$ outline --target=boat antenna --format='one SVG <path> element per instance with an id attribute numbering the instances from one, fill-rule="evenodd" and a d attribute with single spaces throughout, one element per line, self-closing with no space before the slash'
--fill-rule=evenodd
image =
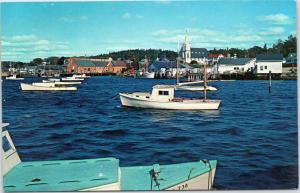
<path id="1" fill-rule="evenodd" d="M 207 90 L 206 86 L 207 88 L 207 77 L 206 73 L 207 75 L 206 68 L 206 62 L 204 62 L 204 67 L 203 72 L 204 70 L 204 97 L 203 101 L 205 102 L 207 97 L 206 96 L 207 92 L 206 94 L 207 91 L 206 88 Z"/>

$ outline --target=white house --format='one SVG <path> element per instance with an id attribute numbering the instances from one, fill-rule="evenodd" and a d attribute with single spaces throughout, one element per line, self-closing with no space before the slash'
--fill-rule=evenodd
<path id="1" fill-rule="evenodd" d="M 237 73 L 244 72 L 248 72 L 253 70 L 255 66 L 255 58 L 220 58 L 218 62 L 213 68 L 213 73 L 216 74 Z"/>
<path id="2" fill-rule="evenodd" d="M 270 70 L 272 74 L 280 74 L 282 73 L 282 69 L 283 57 L 281 54 L 260 54 L 256 56 L 255 71 L 253 71 L 257 74 L 265 74 L 269 73 Z"/>
<path id="3" fill-rule="evenodd" d="M 179 55 L 183 60 L 183 61 L 187 63 L 191 63 L 191 61 L 196 61 L 200 64 L 203 64 L 208 61 L 208 50 L 205 48 L 191 48 L 187 35 L 179 53 Z"/>

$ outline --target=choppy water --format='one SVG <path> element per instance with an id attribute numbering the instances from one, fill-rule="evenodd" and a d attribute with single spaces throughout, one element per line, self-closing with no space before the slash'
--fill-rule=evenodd
<path id="1" fill-rule="evenodd" d="M 3 120 L 10 123 L 9 129 L 21 157 L 22 161 L 95 158 L 112 156 L 120 159 L 121 166 L 143 165 L 156 163 L 164 164 L 193 161 L 201 159 L 218 159 L 218 164 L 214 186 L 219 189 L 274 189 L 297 188 L 298 182 L 297 99 L 297 81 L 273 81 L 272 93 L 268 94 L 268 81 L 251 81 L 217 82 L 210 84 L 218 88 L 218 92 L 208 93 L 209 98 L 221 99 L 222 103 L 219 111 L 178 111 L 137 109 L 120 107 L 119 92 L 147 91 L 151 89 L 152 85 L 160 83 L 171 84 L 175 80 L 150 80 L 115 77 L 92 77 L 79 86 L 78 92 L 23 92 L 19 90 L 19 82 L 3 80 Z M 197 97 L 201 93 L 187 93 L 183 92 L 178 94 Z M 38 79 L 26 79 L 30 82 Z"/>

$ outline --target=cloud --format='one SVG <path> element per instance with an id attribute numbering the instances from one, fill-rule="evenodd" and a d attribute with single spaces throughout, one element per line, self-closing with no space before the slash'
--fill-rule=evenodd
<path id="1" fill-rule="evenodd" d="M 132 15 L 131 13 L 127 12 L 125 13 L 121 16 L 121 18 L 126 20 L 134 18 L 138 19 L 142 19 L 145 17 L 142 15 Z"/>
<path id="2" fill-rule="evenodd" d="M 1 55 L 3 60 L 8 60 L 29 61 L 33 59 L 33 58 L 40 57 L 42 58 L 47 57 L 50 55 L 61 55 L 61 51 L 62 52 L 68 51 L 69 46 L 69 42 L 53 41 L 49 40 L 40 38 L 35 35 L 31 34 L 33 35 L 20 35 L 9 37 L 3 37 L 1 41 L 2 47 L 2 51 Z"/>
<path id="3" fill-rule="evenodd" d="M 259 16 L 258 15 L 257 20 L 262 21 L 266 21 L 272 24 L 280 25 L 284 25 L 291 24 L 292 22 L 291 18 L 288 16 L 282 13 L 280 13 L 276 14 L 263 16 Z"/>
<path id="4" fill-rule="evenodd" d="M 265 29 L 266 30 L 260 32 L 259 34 L 262 35 L 279 35 L 284 33 L 285 31 L 283 27 L 272 27 Z"/>
<path id="5" fill-rule="evenodd" d="M 270 27 L 272 28 L 258 29 L 253 29 L 249 28 L 245 29 L 241 28 L 232 32 L 227 32 L 219 30 L 215 30 L 210 28 L 191 28 L 187 30 L 188 37 L 192 47 L 204 47 L 209 49 L 216 48 L 236 47 L 237 48 L 247 48 L 251 47 L 255 45 L 262 46 L 266 43 L 272 45 L 278 38 L 282 38 L 285 32 L 284 28 L 280 27 Z M 182 44 L 186 35 L 186 29 L 177 29 L 173 30 L 161 29 L 150 33 L 158 44 L 164 46 L 168 45 L 174 49 L 177 47 L 178 40 Z"/>
<path id="6" fill-rule="evenodd" d="M 122 15 L 122 19 L 130 19 L 131 18 L 131 14 L 127 12 Z"/>
<path id="7" fill-rule="evenodd" d="M 80 16 L 78 17 L 60 17 L 58 20 L 62 22 L 68 23 L 72 23 L 80 21 L 84 21 L 88 19 L 88 17 L 86 16 Z"/>

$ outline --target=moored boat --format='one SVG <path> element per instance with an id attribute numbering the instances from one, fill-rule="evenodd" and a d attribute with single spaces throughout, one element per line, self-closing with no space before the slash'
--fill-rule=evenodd
<path id="1" fill-rule="evenodd" d="M 180 86 L 176 85 L 176 90 L 181 90 L 196 91 L 204 91 L 204 86 L 187 86 L 189 85 Z M 208 91 L 215 91 L 218 89 L 216 88 L 211 86 L 207 86 L 206 89 Z"/>
<path id="2" fill-rule="evenodd" d="M 82 78 L 71 76 L 73 77 L 64 77 L 60 79 L 63 81 L 84 81 L 84 78 Z"/>
<path id="3" fill-rule="evenodd" d="M 121 102 L 123 106 L 143 108 L 167 109 L 180 110 L 215 110 L 219 108 L 221 100 L 209 100 L 205 98 L 204 99 L 188 98 L 175 98 L 174 95 L 175 90 L 175 86 L 171 85 L 154 85 L 151 93 L 144 92 L 124 93 L 119 93 Z"/>
<path id="4" fill-rule="evenodd" d="M 57 85 L 70 85 L 81 84 L 81 83 L 79 80 L 78 82 L 76 81 L 62 82 L 64 81 L 54 81 L 46 80 L 42 80 L 43 83 L 47 83 L 54 82 L 56 86 Z"/>
<path id="5" fill-rule="evenodd" d="M 8 131 L 2 128 L 2 141 L 3 187 L 5 192 L 33 192 L 68 191 L 111 191 L 122 190 L 126 191 L 143 190 L 210 190 L 213 185 L 217 162 L 216 160 L 207 161 L 203 160 L 192 162 L 164 165 L 157 164 L 146 166 L 140 166 L 120 167 L 118 159 L 112 157 L 91 159 L 71 160 L 39 161 L 22 162 L 18 154 L 15 146 L 10 136 Z M 7 126 L 2 123 L 2 127 Z"/>
<path id="6" fill-rule="evenodd" d="M 55 83 L 51 82 L 52 83 L 35 83 L 31 84 L 21 83 L 21 90 L 26 91 L 76 91 L 77 89 L 77 87 L 70 87 L 60 86 L 56 86 Z"/>
<path id="7" fill-rule="evenodd" d="M 6 80 L 23 80 L 25 79 L 21 77 L 17 77 L 17 75 L 16 74 L 12 74 L 11 76 L 6 77 Z"/>

